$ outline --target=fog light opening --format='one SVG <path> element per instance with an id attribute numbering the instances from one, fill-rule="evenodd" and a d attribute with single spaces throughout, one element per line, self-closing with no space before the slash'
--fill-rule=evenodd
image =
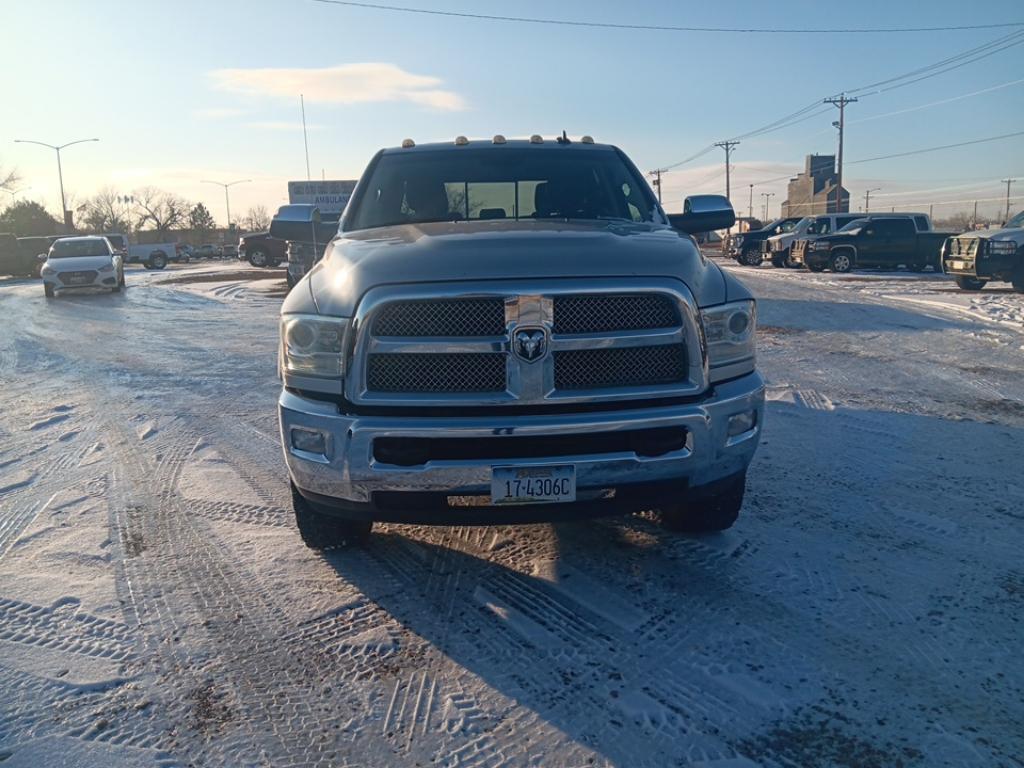
<path id="1" fill-rule="evenodd" d="M 326 456 L 327 452 L 327 435 L 320 431 L 301 428 L 292 428 L 290 432 L 291 436 L 291 444 L 293 448 L 299 451 Z"/>
<path id="2" fill-rule="evenodd" d="M 730 417 L 728 424 L 728 437 L 735 437 L 751 431 L 757 426 L 757 411 L 747 411 L 747 412 L 736 414 Z"/>

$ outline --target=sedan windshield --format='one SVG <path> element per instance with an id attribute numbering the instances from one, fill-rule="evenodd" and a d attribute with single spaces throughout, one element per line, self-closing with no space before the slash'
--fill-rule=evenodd
<path id="1" fill-rule="evenodd" d="M 615 151 L 526 148 L 504 148 L 427 151 L 383 155 L 375 165 L 356 204 L 355 216 L 345 229 L 362 229 L 400 224 L 447 221 L 490 220 L 608 219 L 641 222 L 653 221 L 656 204 L 644 180 Z"/>
<path id="2" fill-rule="evenodd" d="M 106 256 L 110 255 L 109 246 L 105 240 L 97 238 L 83 239 L 59 240 L 53 245 L 49 253 L 49 258 L 66 258 L 77 257 Z"/>

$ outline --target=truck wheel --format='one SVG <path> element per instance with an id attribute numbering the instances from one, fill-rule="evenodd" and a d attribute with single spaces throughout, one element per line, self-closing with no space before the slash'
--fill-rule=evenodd
<path id="1" fill-rule="evenodd" d="M 248 253 L 248 262 L 254 267 L 268 267 L 268 257 L 266 252 L 260 249 L 255 249 Z"/>
<path id="2" fill-rule="evenodd" d="M 147 263 L 147 268 L 161 270 L 165 268 L 167 264 L 167 256 L 161 251 L 157 251 L 151 254 Z"/>
<path id="3" fill-rule="evenodd" d="M 270 259 L 267 264 L 267 267 L 274 269 L 280 266 L 281 261 L 277 259 Z"/>
<path id="4" fill-rule="evenodd" d="M 965 290 L 977 291 L 982 289 L 987 282 L 988 281 L 972 277 L 957 276 L 955 279 L 956 283 L 960 289 Z"/>
<path id="5" fill-rule="evenodd" d="M 1011 279 L 1011 284 L 1015 291 L 1022 293 L 1024 293 L 1024 261 L 1021 262 Z"/>
<path id="6" fill-rule="evenodd" d="M 723 531 L 731 527 L 737 520 L 744 496 L 746 472 L 714 484 L 687 501 L 661 509 L 661 521 L 664 528 L 670 531 L 688 533 L 705 533 Z"/>
<path id="7" fill-rule="evenodd" d="M 741 264 L 748 266 L 755 267 L 760 266 L 762 260 L 761 255 L 759 250 L 751 249 L 747 249 L 741 253 L 739 260 Z"/>
<path id="8" fill-rule="evenodd" d="M 325 550 L 357 545 L 365 541 L 372 529 L 372 522 L 343 520 L 317 511 L 298 491 L 293 482 L 291 486 L 293 508 L 295 513 L 297 526 L 301 537 L 306 546 L 315 550 Z"/>
<path id="9" fill-rule="evenodd" d="M 771 256 L 771 263 L 774 268 L 783 268 L 785 265 L 785 257 L 781 255 L 777 256 Z"/>
<path id="10" fill-rule="evenodd" d="M 849 250 L 843 250 L 839 250 L 832 254 L 830 261 L 830 267 L 833 272 L 840 273 L 848 273 L 852 267 L 852 260 L 850 257 Z"/>

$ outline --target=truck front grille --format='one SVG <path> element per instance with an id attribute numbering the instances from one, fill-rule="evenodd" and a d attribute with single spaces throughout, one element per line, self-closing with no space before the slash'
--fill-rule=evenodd
<path id="1" fill-rule="evenodd" d="M 599 295 L 578 295 L 556 296 L 553 303 L 553 321 L 552 332 L 556 334 L 579 334 L 629 330 L 656 329 L 672 327 L 679 324 L 679 313 L 667 296 L 656 294 L 622 295 Z"/>
<path id="2" fill-rule="evenodd" d="M 950 255 L 971 256 L 976 255 L 981 238 L 951 238 Z"/>
<path id="3" fill-rule="evenodd" d="M 554 375 L 556 388 L 562 390 L 577 390 L 645 386 L 676 383 L 686 380 L 687 366 L 683 346 L 679 344 L 668 345 L 563 351 L 554 353 Z"/>
<path id="4" fill-rule="evenodd" d="M 367 379 L 368 388 L 373 391 L 397 393 L 451 393 L 500 392 L 506 389 L 506 356 L 502 353 L 388 353 L 370 355 L 368 360 Z"/>
<path id="5" fill-rule="evenodd" d="M 505 316 L 503 300 L 499 297 L 452 299 L 400 302 L 388 305 L 375 319 L 373 331 L 376 336 L 385 337 L 489 337 L 505 335 Z"/>
<path id="6" fill-rule="evenodd" d="M 704 387 L 698 312 L 675 284 L 635 281 L 637 287 L 608 291 L 598 279 L 569 291 L 561 281 L 512 283 L 508 291 L 495 290 L 492 284 L 450 287 L 454 295 L 444 295 L 444 288 L 407 289 L 406 297 L 391 297 L 385 288 L 376 289 L 381 298 L 368 294 L 365 312 L 355 339 L 347 387 L 354 403 L 398 405 L 452 405 L 581 403 L 609 400 L 694 394 Z M 534 343 L 528 351 L 517 332 L 525 329 Z"/>

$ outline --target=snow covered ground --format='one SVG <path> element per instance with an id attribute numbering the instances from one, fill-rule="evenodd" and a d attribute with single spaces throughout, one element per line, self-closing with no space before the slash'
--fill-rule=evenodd
<path id="1" fill-rule="evenodd" d="M 771 387 L 765 441 L 750 472 L 747 501 L 737 526 L 725 534 L 697 538 L 665 534 L 652 515 L 570 524 L 485 528 L 381 527 L 365 549 L 319 556 L 303 548 L 294 530 L 275 423 L 275 351 L 280 272 L 252 282 L 237 265 L 215 264 L 154 273 L 131 270 L 126 293 L 45 300 L 37 282 L 0 279 L 0 765 L 7 766 L 715 766 L 1024 766 L 1024 564 L 1024 375 L 1024 297 L 996 290 L 959 294 L 943 276 L 834 275 L 732 267 L 760 296 L 761 364 Z"/>

